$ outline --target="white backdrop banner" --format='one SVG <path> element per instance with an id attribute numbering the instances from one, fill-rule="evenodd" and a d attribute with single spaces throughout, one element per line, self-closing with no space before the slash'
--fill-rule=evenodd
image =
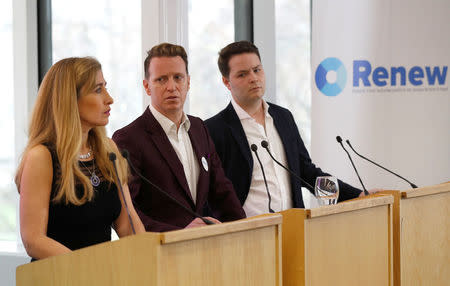
<path id="1" fill-rule="evenodd" d="M 436 184 L 450 180 L 450 70 L 450 0 L 314 0 L 312 4 L 312 128 L 311 151 L 313 160 L 323 169 L 356 186 L 361 187 L 346 155 L 334 138 L 339 134 L 344 140 L 349 139 L 356 151 L 393 170 L 420 186 Z M 353 159 L 367 188 L 410 189 L 408 184 L 352 154 Z"/>

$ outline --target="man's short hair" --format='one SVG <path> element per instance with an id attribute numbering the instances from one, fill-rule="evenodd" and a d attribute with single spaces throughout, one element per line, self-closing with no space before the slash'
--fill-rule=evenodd
<path id="1" fill-rule="evenodd" d="M 168 43 L 161 43 L 161 44 L 154 46 L 151 50 L 147 51 L 147 56 L 144 62 L 144 66 L 145 78 L 148 79 L 149 77 L 149 73 L 148 69 L 152 58 L 157 57 L 175 57 L 180 56 L 183 60 L 185 64 L 186 68 L 186 73 L 189 74 L 188 71 L 188 63 L 187 54 L 184 48 L 181 46 Z"/>
<path id="2" fill-rule="evenodd" d="M 224 77 L 228 78 L 230 73 L 229 62 L 232 56 L 245 53 L 253 53 L 257 55 L 261 62 L 261 59 L 258 48 L 252 43 L 248 41 L 239 41 L 230 44 L 225 47 L 219 52 L 218 65 L 219 69 L 221 73 Z"/>

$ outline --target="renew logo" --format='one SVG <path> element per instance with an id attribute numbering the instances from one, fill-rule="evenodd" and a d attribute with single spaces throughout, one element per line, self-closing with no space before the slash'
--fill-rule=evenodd
<path id="1" fill-rule="evenodd" d="M 433 67 L 427 66 L 423 68 L 419 66 L 414 66 L 408 70 L 404 66 L 392 67 L 390 69 L 380 66 L 372 70 L 372 66 L 368 60 L 355 60 L 353 63 L 353 87 L 359 87 L 360 82 L 366 87 L 371 86 L 370 78 L 375 86 L 382 87 L 390 84 L 390 86 L 397 86 L 398 82 L 399 82 L 401 86 L 405 86 L 407 79 L 411 85 L 416 86 L 424 85 L 425 78 L 429 86 L 434 86 L 436 82 L 440 85 L 444 85 L 445 83 L 448 67 L 444 66 L 441 68 L 437 66 Z"/>
<path id="2" fill-rule="evenodd" d="M 363 92 L 378 91 L 390 92 L 392 87 L 404 87 L 408 85 L 413 88 L 406 89 L 413 91 L 420 91 L 424 90 L 433 91 L 439 90 L 444 91 L 448 90 L 446 83 L 448 66 L 432 66 L 426 65 L 422 67 L 416 65 L 409 68 L 402 66 L 393 66 L 389 67 L 379 66 L 374 66 L 367 60 L 354 60 L 352 67 L 352 76 L 353 92 Z M 334 57 L 330 57 L 323 60 L 318 66 L 315 73 L 315 82 L 317 87 L 324 95 L 333 97 L 341 93 L 346 86 L 347 76 L 346 69 L 342 61 Z"/>
<path id="3" fill-rule="evenodd" d="M 339 59 L 332 57 L 327 58 L 320 63 L 316 70 L 315 76 L 315 80 L 317 88 L 324 94 L 328 96 L 335 96 L 342 92 L 346 84 L 347 76 L 346 70 L 343 64 Z"/>

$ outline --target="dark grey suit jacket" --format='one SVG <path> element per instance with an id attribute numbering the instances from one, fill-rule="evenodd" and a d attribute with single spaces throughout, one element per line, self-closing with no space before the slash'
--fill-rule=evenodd
<path id="1" fill-rule="evenodd" d="M 231 103 L 225 109 L 213 117 L 205 121 L 215 145 L 218 154 L 222 161 L 222 165 L 225 171 L 225 175 L 232 181 L 234 188 L 241 203 L 243 205 L 248 195 L 253 168 L 253 161 L 250 148 L 242 125 Z M 316 177 L 329 175 L 313 164 L 306 148 L 301 138 L 292 114 L 286 109 L 268 102 L 269 106 L 268 112 L 273 118 L 275 127 L 281 139 L 286 155 L 288 165 L 287 167 L 306 181 L 312 186 L 314 186 Z M 291 189 L 294 208 L 304 208 L 304 204 L 301 191 L 302 183 L 291 175 Z M 347 200 L 358 196 L 362 191 L 339 180 L 339 201 Z M 315 191 L 305 185 L 313 194 Z"/>

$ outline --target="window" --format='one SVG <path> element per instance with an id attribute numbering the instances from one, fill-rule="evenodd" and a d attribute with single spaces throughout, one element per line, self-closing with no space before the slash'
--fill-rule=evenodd
<path id="1" fill-rule="evenodd" d="M 276 83 L 277 81 L 276 93 L 277 103 L 281 105 L 289 108 L 293 115 L 305 145 L 309 150 L 311 145 L 311 67 L 310 63 L 311 45 L 311 39 L 310 10 L 311 0 L 276 0 L 275 5 L 276 60 Z M 318 202 L 312 194 L 304 188 L 301 188 L 306 209 L 318 206 Z"/>
<path id="2" fill-rule="evenodd" d="M 14 135 L 14 97 L 13 74 L 13 44 L 12 11 L 12 1 L 0 1 L 0 41 L 2 44 L 0 47 L 0 60 L 2 67 L 0 70 L 0 77 L 2 80 L 2 104 L 0 104 L 0 130 L 2 130 L 3 138 L 0 142 L 0 241 L 16 241 L 16 220 L 17 222 L 16 210 L 18 195 L 14 182 L 15 168 L 14 156 L 15 152 Z"/>
<path id="3" fill-rule="evenodd" d="M 276 91 L 277 103 L 283 106 L 287 106 L 294 116 L 305 144 L 309 149 L 311 138 L 311 122 L 310 118 L 311 102 L 311 79 L 310 56 L 311 45 L 310 42 L 310 0 L 275 0 L 276 42 L 276 80 L 277 84 Z"/>
<path id="4" fill-rule="evenodd" d="M 74 1 L 52 0 L 52 18 L 53 61 L 55 62 L 63 58 L 77 56 L 93 56 L 100 61 L 109 92 L 115 101 L 112 107 L 110 121 L 107 127 L 109 137 L 116 130 L 126 125 L 140 115 L 143 109 L 142 88 L 141 29 L 141 1 L 137 0 L 122 1 L 118 0 L 104 0 L 92 1 L 86 0 Z"/>
<path id="5" fill-rule="evenodd" d="M 227 106 L 230 99 L 229 92 L 223 84 L 221 75 L 217 65 L 218 53 L 224 46 L 234 41 L 234 0 L 211 1 L 207 0 L 189 0 L 188 22 L 189 32 L 188 31 L 189 43 L 188 56 L 190 61 L 189 64 L 189 72 L 191 76 L 190 87 L 190 91 L 188 96 L 189 102 L 189 114 L 200 117 L 205 120 L 214 115 Z"/>

